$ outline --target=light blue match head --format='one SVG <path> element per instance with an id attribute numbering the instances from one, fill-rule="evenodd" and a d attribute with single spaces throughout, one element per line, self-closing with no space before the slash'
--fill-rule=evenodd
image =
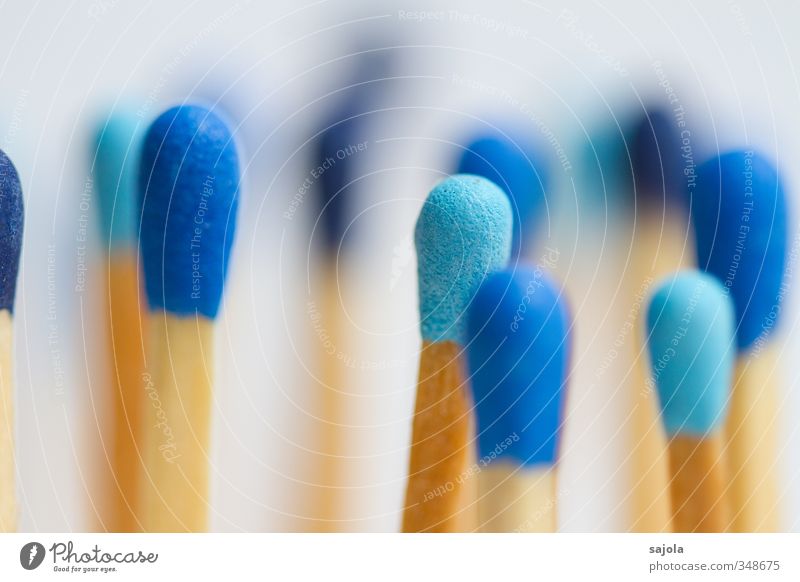
<path id="1" fill-rule="evenodd" d="M 499 132 L 488 132 L 477 136 L 467 145 L 458 163 L 457 172 L 483 176 L 501 187 L 510 196 L 515 222 L 513 231 L 512 252 L 518 256 L 545 207 L 545 199 L 548 183 L 548 169 L 535 143 L 528 138 L 513 139 Z"/>
<path id="2" fill-rule="evenodd" d="M 736 308 L 738 345 L 740 350 L 748 350 L 762 336 L 767 337 L 775 328 L 783 299 L 781 291 L 789 242 L 787 200 L 779 175 L 768 159 L 756 152 L 739 150 L 715 157 L 701 165 L 697 173 L 697 183 L 691 196 L 691 214 L 695 232 L 698 266 L 719 278 L 730 291 Z"/>
<path id="3" fill-rule="evenodd" d="M 481 286 L 469 310 L 468 322 L 469 338 L 467 352 L 476 412 L 479 454 L 482 464 L 487 459 L 508 459 L 521 466 L 555 463 L 560 439 L 571 348 L 570 319 L 565 299 L 559 289 L 540 268 L 524 267 L 496 272 L 488 276 Z"/>
<path id="4" fill-rule="evenodd" d="M 239 194 L 239 165 L 235 143 L 228 127 L 216 114 L 202 107 L 186 105 L 170 109 L 154 120 L 145 137 L 139 179 L 141 214 L 140 245 L 144 269 L 146 294 L 151 308 L 160 308 L 175 315 L 188 316 L 198 314 L 214 319 L 221 301 L 235 229 Z"/>
<path id="5" fill-rule="evenodd" d="M 454 341 L 463 344 L 466 338 L 466 311 L 478 287 L 487 274 L 505 266 L 510 256 L 512 232 L 512 211 L 507 195 L 497 186 L 484 178 L 475 175 L 459 174 L 442 181 L 430 193 L 424 204 L 416 225 L 415 236 L 418 264 L 421 329 L 423 339 L 432 342 Z"/>
<path id="6" fill-rule="evenodd" d="M 136 184 L 142 137 L 144 132 L 141 119 L 133 110 L 116 110 L 100 123 L 95 138 L 94 178 L 98 195 L 98 204 L 102 220 L 101 231 L 105 241 L 112 248 L 135 247 L 138 215 L 138 200 Z"/>
<path id="7" fill-rule="evenodd" d="M 652 374 L 661 404 L 664 424 L 669 435 L 681 434 L 702 437 L 716 430 L 724 420 L 731 386 L 736 345 L 733 303 L 717 279 L 700 271 L 688 271 L 679 273 L 659 285 L 650 301 L 647 312 L 647 335 Z"/>

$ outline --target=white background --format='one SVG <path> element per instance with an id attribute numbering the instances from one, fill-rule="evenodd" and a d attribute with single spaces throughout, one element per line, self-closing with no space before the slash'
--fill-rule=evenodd
<path id="1" fill-rule="evenodd" d="M 653 63 L 659 61 L 692 118 L 698 160 L 715 149 L 744 144 L 756 145 L 779 164 L 796 211 L 800 155 L 797 8 L 794 2 L 494 2 L 128 2 L 109 0 L 70 2 L 13 0 L 0 6 L 0 146 L 12 157 L 21 175 L 28 214 L 16 312 L 18 459 L 23 530 L 57 531 L 93 529 L 93 472 L 103 460 L 103 324 L 95 309 L 100 300 L 103 256 L 94 207 L 89 210 L 88 288 L 75 291 L 81 194 L 88 174 L 89 137 L 99 118 L 116 103 L 149 104 L 152 115 L 186 99 L 218 100 L 237 123 L 245 170 L 240 227 L 220 329 L 214 424 L 212 524 L 217 531 L 303 530 L 305 481 L 313 474 L 312 403 L 309 376 L 316 342 L 306 303 L 320 300 L 307 285 L 307 274 L 320 266 L 308 258 L 312 202 L 306 199 L 294 221 L 281 215 L 311 168 L 305 143 L 337 101 L 333 92 L 353 81 L 351 53 L 389 46 L 396 61 L 387 101 L 396 110 L 377 119 L 368 136 L 368 153 L 358 158 L 360 213 L 338 274 L 351 329 L 339 349 L 362 362 L 376 362 L 379 369 L 352 376 L 353 507 L 348 530 L 397 530 L 402 499 L 418 349 L 415 266 L 410 236 L 419 207 L 430 187 L 451 168 L 457 151 L 451 144 L 482 123 L 508 119 L 527 132 L 540 130 L 519 112 L 523 103 L 551 130 L 571 158 L 579 197 L 598 201 L 597 211 L 580 213 L 581 229 L 575 230 L 570 176 L 554 168 L 551 230 L 541 235 L 561 250 L 561 275 L 598 253 L 609 263 L 608 278 L 627 249 L 618 193 L 580 182 L 580 159 L 590 133 L 642 108 L 638 100 L 662 95 Z M 598 301 L 576 305 L 578 347 L 562 466 L 560 521 L 563 531 L 626 530 L 624 443 L 617 430 L 622 416 L 613 372 L 587 383 L 622 322 L 613 319 L 628 308 Z M 800 398 L 796 390 L 799 335 L 796 288 L 782 327 L 785 421 L 781 462 L 791 528 L 800 530 Z M 405 12 L 445 10 L 442 17 L 419 22 Z M 614 316 L 599 330 L 588 323 L 607 311 Z M 57 324 L 55 345 L 47 341 L 50 323 Z M 48 248 L 53 245 L 53 271 L 48 281 Z M 601 267 L 596 283 L 599 294 L 606 282 Z M 56 312 L 55 322 L 47 321 L 48 305 Z"/>

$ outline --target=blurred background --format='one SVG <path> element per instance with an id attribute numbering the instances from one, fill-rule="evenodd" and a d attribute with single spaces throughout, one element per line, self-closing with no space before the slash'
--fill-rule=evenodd
<path id="1" fill-rule="evenodd" d="M 566 287 L 576 319 L 576 346 L 560 469 L 559 526 L 562 531 L 628 531 L 630 524 L 624 397 L 620 388 L 631 364 L 616 351 L 634 339 L 625 324 L 633 305 L 620 286 L 630 258 L 632 234 L 630 162 L 625 145 L 631 124 L 653 103 L 685 116 L 695 163 L 732 146 L 758 149 L 775 162 L 783 178 L 794 218 L 800 174 L 800 84 L 795 63 L 800 60 L 800 39 L 794 30 L 800 10 L 793 2 L 681 1 L 655 6 L 647 2 L 410 1 L 134 2 L 107 0 L 35 3 L 13 0 L 0 9 L 0 146 L 17 165 L 26 198 L 26 230 L 16 310 L 17 441 L 22 531 L 77 531 L 100 528 L 97 487 L 108 452 L 108 339 L 102 312 L 106 258 L 91 172 L 94 132 L 104 117 L 119 107 L 134 108 L 144 125 L 171 105 L 194 101 L 211 105 L 229 118 L 239 143 L 243 174 L 240 220 L 219 327 L 212 441 L 212 529 L 219 531 L 301 531 L 311 529 L 318 457 L 319 351 L 334 355 L 346 376 L 342 393 L 349 406 L 339 434 L 347 441 L 341 530 L 396 531 L 400 525 L 419 349 L 414 223 L 425 196 L 436 182 L 454 171 L 463 148 L 476 132 L 499 129 L 536 139 L 548 179 L 545 214 L 532 237 L 529 260 L 544 263 Z M 800 396 L 793 354 L 800 353 L 799 290 L 791 279 L 780 329 L 781 473 L 787 527 L 800 532 Z M 349 176 L 341 239 L 326 243 L 315 178 L 321 132 L 344 119 L 351 123 L 349 147 L 336 163 L 347 164 Z M 317 283 L 322 272 L 335 274 L 335 316 Z M 336 317 L 336 335 L 327 331 Z"/>

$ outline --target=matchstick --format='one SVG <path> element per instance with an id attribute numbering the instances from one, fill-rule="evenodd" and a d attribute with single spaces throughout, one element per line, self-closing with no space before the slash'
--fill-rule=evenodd
<path id="1" fill-rule="evenodd" d="M 446 179 L 432 190 L 423 207 L 416 225 L 415 238 L 418 258 L 421 328 L 423 342 L 416 405 L 413 423 L 409 473 L 402 527 L 405 532 L 446 532 L 471 531 L 474 527 L 475 482 L 465 478 L 471 456 L 472 415 L 463 354 L 466 335 L 466 311 L 479 285 L 487 274 L 506 265 L 510 255 L 512 220 L 511 206 L 505 193 L 492 183 L 481 177 L 461 174 Z"/>
<path id="2" fill-rule="evenodd" d="M 673 529 L 677 532 L 725 532 L 731 515 L 726 492 L 722 430 L 726 415 L 732 377 L 735 348 L 734 308 L 722 285 L 713 277 L 698 271 L 685 271 L 668 278 L 656 289 L 647 309 L 648 344 L 653 380 L 657 389 L 665 429 L 669 439 L 670 491 Z"/>
<path id="3" fill-rule="evenodd" d="M 142 212 L 140 244 L 151 330 L 143 387 L 149 400 L 143 416 L 145 429 L 143 451 L 145 465 L 142 519 L 145 532 L 205 531 L 208 527 L 211 402 L 214 376 L 214 322 L 220 306 L 236 224 L 240 178 L 236 148 L 230 130 L 220 118 L 202 107 L 186 105 L 167 110 L 151 125 L 144 142 L 139 182 Z"/>
<path id="4" fill-rule="evenodd" d="M 788 219 L 787 200 L 777 171 L 767 158 L 758 152 L 740 150 L 727 153 L 705 162 L 698 170 L 697 187 L 693 197 L 692 214 L 696 234 L 698 265 L 717 277 L 729 291 L 735 305 L 738 355 L 729 416 L 725 429 L 729 471 L 729 484 L 733 510 L 731 529 L 737 532 L 774 532 L 783 530 L 779 481 L 777 472 L 779 447 L 777 433 L 780 412 L 778 390 L 780 379 L 777 356 L 781 346 L 774 339 L 775 330 L 781 319 L 782 306 L 786 289 L 783 282 L 788 244 Z"/>
<path id="5" fill-rule="evenodd" d="M 522 266 L 490 274 L 481 286 L 469 311 L 468 359 L 477 418 L 478 462 L 476 469 L 479 490 L 478 507 L 479 528 L 485 532 L 555 532 L 557 528 L 556 458 L 559 448 L 571 347 L 570 324 L 566 301 L 561 292 L 541 269 Z"/>
<path id="6" fill-rule="evenodd" d="M 23 235 L 24 213 L 21 184 L 16 170 L 10 159 L 0 149 L 0 532 L 13 532 L 17 530 L 18 516 L 18 507 L 16 493 L 16 474 L 14 425 L 13 326 L 13 311 Z"/>

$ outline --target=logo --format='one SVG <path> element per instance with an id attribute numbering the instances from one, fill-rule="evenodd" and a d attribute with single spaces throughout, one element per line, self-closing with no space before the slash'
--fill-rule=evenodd
<path id="1" fill-rule="evenodd" d="M 44 546 L 37 542 L 29 542 L 23 546 L 20 552 L 20 562 L 23 568 L 27 570 L 33 570 L 41 565 L 45 557 L 46 552 Z"/>

